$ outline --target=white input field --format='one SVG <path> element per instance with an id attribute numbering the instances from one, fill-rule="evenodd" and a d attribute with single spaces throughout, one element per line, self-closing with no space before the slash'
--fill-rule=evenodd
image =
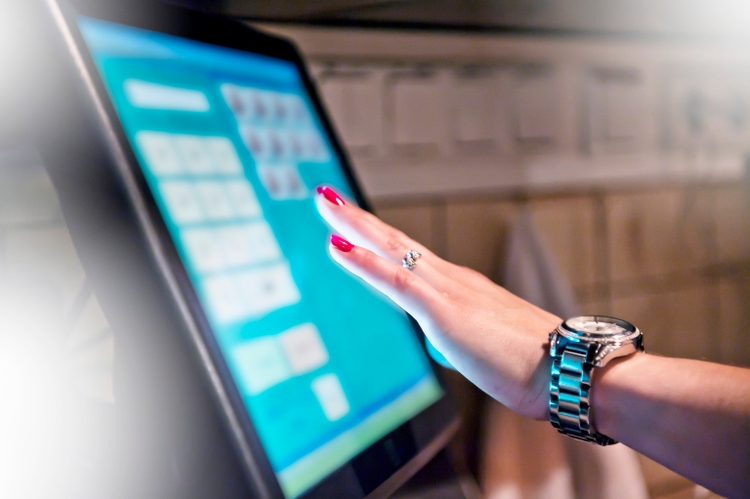
<path id="1" fill-rule="evenodd" d="M 329 361 L 329 356 L 319 332 L 313 323 L 306 323 L 294 327 L 279 334 L 278 338 L 282 346 L 288 363 L 292 371 L 296 375 L 301 375 L 319 368 L 324 365 Z"/>
<path id="2" fill-rule="evenodd" d="M 207 97 L 204 93 L 197 90 L 175 87 L 134 79 L 127 79 L 123 84 L 124 91 L 130 104 L 139 108 L 185 111 L 200 112 L 206 112 L 211 108 Z"/>
<path id="3" fill-rule="evenodd" d="M 316 396 L 327 419 L 331 421 L 335 421 L 345 416 L 350 410 L 350 406 L 340 381 L 337 375 L 333 373 L 329 373 L 318 377 L 313 380 L 311 386 L 313 391 Z"/>

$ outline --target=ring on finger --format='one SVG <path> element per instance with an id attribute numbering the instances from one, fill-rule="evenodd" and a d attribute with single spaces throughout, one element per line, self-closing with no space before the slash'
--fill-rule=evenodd
<path id="1" fill-rule="evenodd" d="M 415 250 L 408 250 L 405 256 L 402 260 L 402 266 L 412 271 L 417 265 L 417 260 L 422 256 L 419 252 Z"/>

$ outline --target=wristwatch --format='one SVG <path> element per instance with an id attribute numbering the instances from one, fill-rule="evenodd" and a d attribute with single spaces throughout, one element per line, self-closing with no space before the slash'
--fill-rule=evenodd
<path id="1" fill-rule="evenodd" d="M 590 398 L 592 372 L 595 367 L 602 367 L 613 359 L 626 356 L 639 351 L 644 351 L 643 336 L 640 330 L 628 322 L 620 319 L 604 316 L 580 316 L 565 320 L 549 335 L 550 345 L 550 355 L 553 360 L 551 371 L 549 410 L 551 424 L 561 433 L 576 439 L 603 445 L 614 444 L 618 442 L 597 432 L 592 425 Z"/>

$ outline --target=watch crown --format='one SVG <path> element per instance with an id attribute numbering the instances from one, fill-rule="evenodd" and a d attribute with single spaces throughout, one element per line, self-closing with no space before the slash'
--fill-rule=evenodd
<path id="1" fill-rule="evenodd" d="M 548 336 L 550 344 L 550 356 L 554 358 L 556 355 L 557 339 L 558 335 L 559 334 L 555 331 L 548 333 Z"/>

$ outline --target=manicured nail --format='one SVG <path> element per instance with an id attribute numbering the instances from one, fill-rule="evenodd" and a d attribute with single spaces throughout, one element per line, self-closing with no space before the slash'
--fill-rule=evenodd
<path id="1" fill-rule="evenodd" d="M 318 193 L 324 195 L 325 199 L 334 204 L 341 206 L 345 205 L 344 201 L 334 190 L 329 187 L 325 186 L 320 186 L 316 189 Z"/>
<path id="2" fill-rule="evenodd" d="M 335 234 L 331 234 L 331 244 L 339 250 L 343 252 L 350 252 L 354 246 L 350 242 L 343 238 Z"/>

